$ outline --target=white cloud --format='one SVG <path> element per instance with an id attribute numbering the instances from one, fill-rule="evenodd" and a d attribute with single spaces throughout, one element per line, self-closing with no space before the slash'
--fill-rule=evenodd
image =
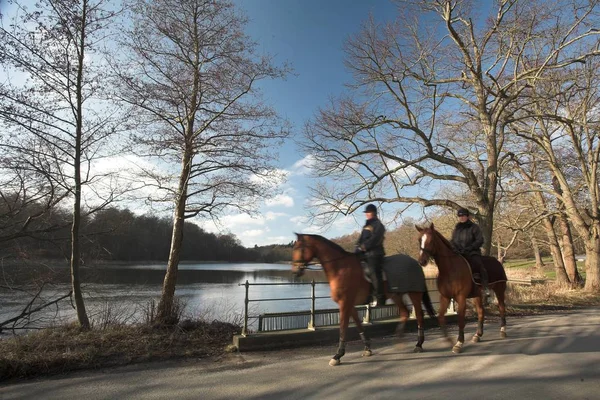
<path id="1" fill-rule="evenodd" d="M 261 216 L 257 217 L 254 217 L 247 214 L 235 214 L 233 215 L 227 215 L 220 218 L 220 224 L 228 228 L 236 227 L 242 225 L 265 225 L 265 218 Z"/>
<path id="2" fill-rule="evenodd" d="M 280 212 L 275 212 L 269 211 L 265 213 L 265 218 L 267 221 L 271 221 L 277 219 L 277 218 L 287 216 L 288 214 Z"/>
<path id="3" fill-rule="evenodd" d="M 293 207 L 294 205 L 294 199 L 290 196 L 286 194 L 280 194 L 271 199 L 266 200 L 265 203 L 268 206 L 276 206 L 280 205 L 286 207 Z"/>
<path id="4" fill-rule="evenodd" d="M 293 240 L 295 240 L 295 236 L 290 234 L 289 236 L 270 236 L 265 238 L 265 244 L 286 244 Z"/>
<path id="5" fill-rule="evenodd" d="M 238 236 L 243 237 L 255 237 L 262 236 L 265 232 L 265 230 L 260 229 L 256 229 L 254 230 L 250 230 L 244 231 Z"/>
<path id="6" fill-rule="evenodd" d="M 291 173 L 295 175 L 306 175 L 310 174 L 313 167 L 316 161 L 314 155 L 308 155 L 293 164 Z"/>
<path id="7" fill-rule="evenodd" d="M 407 166 L 396 171 L 394 174 L 395 178 L 401 180 L 408 180 L 415 176 L 419 172 L 416 168 L 412 166 Z M 394 170 L 402 166 L 402 164 L 394 160 L 384 160 L 385 164 L 388 170 Z"/>
<path id="8" fill-rule="evenodd" d="M 291 222 L 295 225 L 304 225 L 308 224 L 308 220 L 306 217 L 302 216 L 295 216 L 290 218 L 290 222 Z"/>
<path id="9" fill-rule="evenodd" d="M 250 175 L 249 180 L 254 183 L 262 184 L 267 185 L 274 188 L 279 187 L 286 183 L 287 179 L 291 172 L 283 169 L 276 169 L 264 175 L 258 175 L 254 174 Z"/>

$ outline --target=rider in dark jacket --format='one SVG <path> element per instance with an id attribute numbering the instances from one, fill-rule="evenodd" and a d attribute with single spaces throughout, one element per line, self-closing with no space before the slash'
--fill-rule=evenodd
<path id="1" fill-rule="evenodd" d="M 465 257 L 471 265 L 474 278 L 480 278 L 482 285 L 487 295 L 488 289 L 488 275 L 483 265 L 481 254 L 481 247 L 484 243 L 483 236 L 480 227 L 469 219 L 470 213 L 466 208 L 460 208 L 457 214 L 459 221 L 456 225 L 452 234 L 451 243 L 455 251 Z"/>
<path id="2" fill-rule="evenodd" d="M 383 244 L 384 240 L 385 228 L 377 216 L 377 210 L 374 204 L 368 204 L 364 210 L 367 220 L 361 232 L 361 234 L 356 244 L 356 253 L 365 256 L 369 269 L 369 273 L 373 284 L 377 305 L 384 305 L 386 300 L 384 294 L 382 273 L 385 254 Z"/>

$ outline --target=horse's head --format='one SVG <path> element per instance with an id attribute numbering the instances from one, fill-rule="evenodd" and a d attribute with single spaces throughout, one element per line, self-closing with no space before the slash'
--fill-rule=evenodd
<path id="1" fill-rule="evenodd" d="M 436 253 L 436 249 L 434 241 L 434 236 L 435 234 L 433 222 L 430 227 L 423 228 L 415 225 L 415 227 L 419 233 L 418 240 L 420 249 L 419 254 L 418 261 L 421 266 L 425 266 L 429 263 L 431 259 L 435 257 Z"/>
<path id="2" fill-rule="evenodd" d="M 314 247 L 310 242 L 310 238 L 305 235 L 301 234 L 296 234 L 297 238 L 292 251 L 292 272 L 297 276 L 302 276 L 309 263 L 315 256 L 315 252 Z"/>

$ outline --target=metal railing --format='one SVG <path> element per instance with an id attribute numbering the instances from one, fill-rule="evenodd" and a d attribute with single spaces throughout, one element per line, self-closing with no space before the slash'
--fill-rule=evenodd
<path id="1" fill-rule="evenodd" d="M 247 336 L 249 319 L 258 319 L 258 332 L 292 329 L 306 327 L 311 330 L 315 330 L 317 326 L 333 325 L 339 323 L 339 309 L 316 309 L 315 304 L 317 299 L 327 299 L 331 296 L 316 296 L 315 285 L 328 285 L 328 282 L 303 282 L 293 283 L 289 282 L 275 283 L 251 283 L 247 280 L 237 286 L 245 286 L 244 311 L 244 316 L 242 332 L 242 336 Z M 284 286 L 287 285 L 310 285 L 310 297 L 290 297 L 278 298 L 250 299 L 249 290 L 251 286 Z M 310 311 L 294 311 L 260 314 L 262 315 L 249 315 L 249 303 L 255 302 L 294 301 L 297 300 L 310 300 Z M 394 317 L 398 315 L 397 305 L 393 304 L 374 308 L 369 305 L 357 306 L 359 317 L 367 324 L 373 321 Z M 452 301 L 449 308 L 449 313 L 454 313 L 454 305 Z M 414 310 L 411 310 L 411 316 L 414 316 Z M 425 279 L 430 282 L 436 279 Z M 429 290 L 430 293 L 438 290 Z"/>

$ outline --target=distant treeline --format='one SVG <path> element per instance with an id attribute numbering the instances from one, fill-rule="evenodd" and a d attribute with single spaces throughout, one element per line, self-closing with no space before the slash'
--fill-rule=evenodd
<path id="1" fill-rule="evenodd" d="M 96 260 L 119 261 L 164 261 L 168 260 L 172 230 L 172 219 L 150 215 L 137 215 L 127 209 L 108 208 L 97 212 L 84 219 L 82 226 L 83 238 L 82 259 L 89 261 Z M 186 222 L 181 257 L 182 261 L 269 262 L 286 261 L 291 260 L 291 245 L 281 245 L 257 246 L 253 248 L 245 248 L 234 234 L 216 234 L 205 231 L 194 223 Z M 26 236 L 0 242 L 0 249 L 6 257 L 55 259 L 67 257 L 69 253 L 69 244 L 70 214 L 66 211 L 56 211 L 51 215 L 44 216 L 43 225 L 53 228 L 45 232 L 38 232 L 32 236 Z"/>

